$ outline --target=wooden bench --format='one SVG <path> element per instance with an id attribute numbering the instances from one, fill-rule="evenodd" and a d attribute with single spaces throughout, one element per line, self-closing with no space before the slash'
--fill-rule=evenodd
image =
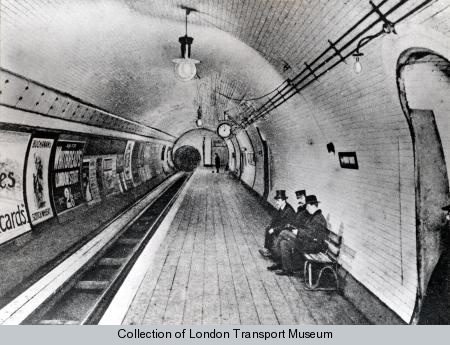
<path id="1" fill-rule="evenodd" d="M 342 238 L 342 236 L 336 234 L 328 229 L 328 234 L 325 242 L 327 245 L 327 249 L 325 252 L 313 253 L 304 253 L 303 255 L 305 260 L 304 267 L 304 273 L 306 288 L 309 290 L 338 290 L 339 286 L 338 267 L 339 267 L 338 260 Z M 333 275 L 335 279 L 335 287 L 319 287 L 320 281 L 323 274 L 328 269 Z M 313 280 L 313 267 L 320 269 L 315 282 Z"/>

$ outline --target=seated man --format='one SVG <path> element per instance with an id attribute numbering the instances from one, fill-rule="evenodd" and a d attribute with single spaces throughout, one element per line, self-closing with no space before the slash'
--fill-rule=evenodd
<path id="1" fill-rule="evenodd" d="M 325 241 L 327 234 L 327 223 L 321 211 L 318 207 L 318 201 L 315 195 L 310 195 L 306 197 L 306 208 L 310 216 L 305 222 L 303 226 L 299 227 L 297 231 L 292 232 L 297 235 L 295 241 L 284 239 L 280 239 L 281 258 L 279 262 L 283 268 L 274 272 L 278 275 L 292 275 L 295 268 L 294 265 L 294 255 L 298 253 L 306 253 L 319 252 L 326 249 L 326 245 Z"/>
<path id="2" fill-rule="evenodd" d="M 265 230 L 265 239 L 264 248 L 259 250 L 260 254 L 266 257 L 271 257 L 271 252 L 275 239 L 284 228 L 286 228 L 287 224 L 291 223 L 294 216 L 295 216 L 295 212 L 291 205 L 286 202 L 287 197 L 284 190 L 277 190 L 275 198 L 277 210 L 269 226 Z"/>
<path id="3" fill-rule="evenodd" d="M 306 209 L 306 190 L 299 190 L 295 192 L 298 203 L 297 211 L 294 218 L 291 223 L 287 225 L 286 229 L 282 230 L 280 234 L 277 238 L 272 249 L 272 255 L 276 262 L 274 265 L 267 267 L 270 271 L 271 270 L 281 269 L 282 267 L 280 263 L 277 262 L 281 260 L 281 250 L 280 243 L 281 239 L 295 241 L 297 232 L 299 228 L 304 226 L 306 220 L 310 215 Z"/>

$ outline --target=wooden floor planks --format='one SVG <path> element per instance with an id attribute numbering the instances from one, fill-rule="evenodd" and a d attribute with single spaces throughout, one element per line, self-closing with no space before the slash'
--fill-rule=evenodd
<path id="1" fill-rule="evenodd" d="M 127 324 L 347 324 L 363 324 L 367 322 L 363 316 L 339 294 L 307 291 L 299 277 L 279 277 L 265 268 L 272 262 L 261 257 L 257 252 L 263 242 L 263 229 L 270 219 L 268 215 L 253 196 L 238 182 L 225 174 L 213 174 L 207 169 L 197 169 L 193 176 L 192 181 L 163 245 L 159 248 L 156 261 L 146 275 L 124 321 Z"/>

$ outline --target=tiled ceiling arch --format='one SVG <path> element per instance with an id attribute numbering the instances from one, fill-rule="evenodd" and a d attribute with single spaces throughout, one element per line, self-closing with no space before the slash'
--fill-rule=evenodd
<path id="1" fill-rule="evenodd" d="M 160 129 L 177 136 L 194 126 L 199 104 L 207 126 L 214 128 L 225 112 L 238 119 L 248 109 L 256 106 L 258 102 L 240 102 L 229 99 L 252 98 L 272 90 L 286 78 L 291 78 L 303 68 L 305 62 L 313 59 L 328 46 L 328 39 L 335 40 L 372 7 L 368 1 L 354 0 L 227 0 L 86 0 L 82 1 L 60 0 L 1 0 L 1 66 L 40 82 L 69 93 L 118 115 Z M 171 59 L 179 56 L 178 37 L 184 34 L 184 11 L 182 5 L 199 10 L 189 15 L 189 34 L 194 37 L 192 56 L 202 61 L 198 68 L 199 79 L 186 83 L 175 81 Z M 445 15 L 440 17 L 427 15 L 425 10 L 416 15 L 432 22 L 446 32 L 450 30 L 448 0 L 438 0 L 431 2 Z M 402 13 L 418 4 L 421 0 L 411 0 L 404 5 Z"/>

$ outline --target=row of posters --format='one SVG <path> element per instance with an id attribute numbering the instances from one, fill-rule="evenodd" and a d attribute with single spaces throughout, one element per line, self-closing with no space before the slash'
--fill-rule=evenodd
<path id="1" fill-rule="evenodd" d="M 128 141 L 123 155 L 83 156 L 86 142 L 82 140 L 72 140 L 38 137 L 32 137 L 28 133 L 0 130 L 0 244 L 31 230 L 31 225 L 35 225 L 57 216 L 60 221 L 65 221 L 73 215 L 71 211 L 84 204 L 91 205 L 98 203 L 102 198 L 122 193 L 157 175 L 156 167 L 150 166 L 151 158 L 155 156 L 158 146 Z M 53 166 L 50 170 L 51 155 L 54 150 Z M 55 208 L 52 208 L 51 197 Z M 26 204 L 23 196 L 26 195 Z"/>

